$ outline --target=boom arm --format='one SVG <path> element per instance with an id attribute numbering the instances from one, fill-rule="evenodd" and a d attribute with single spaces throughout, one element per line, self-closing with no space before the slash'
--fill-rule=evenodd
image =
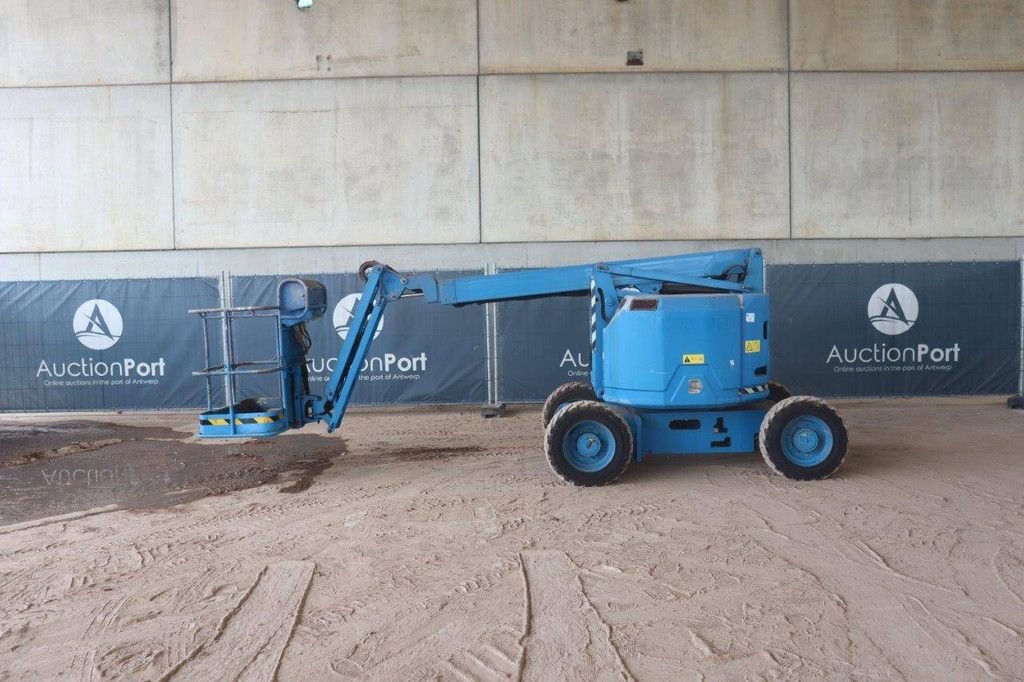
<path id="1" fill-rule="evenodd" d="M 324 397 L 304 395 L 300 387 L 293 387 L 288 397 L 305 422 L 324 420 L 331 432 L 340 424 L 358 379 L 359 372 L 385 308 L 390 303 L 409 296 L 422 296 L 427 302 L 454 306 L 562 295 L 591 294 L 591 345 L 593 355 L 600 356 L 600 331 L 614 314 L 623 293 L 762 292 L 764 288 L 764 269 L 762 253 L 757 248 L 522 271 L 484 276 L 467 276 L 440 280 L 429 274 L 406 276 L 376 262 L 365 263 L 359 274 L 366 280 L 363 293 L 355 309 Z M 594 363 L 594 385 L 600 386 L 598 363 Z"/>

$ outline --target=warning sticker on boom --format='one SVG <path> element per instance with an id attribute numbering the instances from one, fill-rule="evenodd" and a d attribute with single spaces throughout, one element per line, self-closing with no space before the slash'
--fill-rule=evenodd
<path id="1" fill-rule="evenodd" d="M 684 354 L 682 360 L 683 364 L 698 365 L 705 364 L 705 358 L 704 354 Z"/>
<path id="2" fill-rule="evenodd" d="M 745 341 L 745 353 L 755 353 L 760 352 L 761 348 L 761 341 L 756 339 L 754 340 L 749 340 Z"/>

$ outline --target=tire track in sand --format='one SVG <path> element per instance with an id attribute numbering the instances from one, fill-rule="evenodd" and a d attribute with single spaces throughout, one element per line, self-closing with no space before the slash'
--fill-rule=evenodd
<path id="1" fill-rule="evenodd" d="M 527 633 L 523 639 L 524 653 L 521 680 L 573 679 L 602 680 L 634 680 L 611 639 L 611 628 L 601 617 L 585 594 L 575 565 L 562 550 L 527 550 L 520 553 L 527 590 Z"/>
<path id="2" fill-rule="evenodd" d="M 171 671 L 165 679 L 199 680 L 216 679 L 249 680 L 267 680 L 275 678 L 284 650 L 291 638 L 292 632 L 310 585 L 315 565 L 308 561 L 282 561 L 265 567 L 248 593 L 242 597 L 235 609 L 226 616 L 214 638 L 183 661 L 179 667 Z"/>

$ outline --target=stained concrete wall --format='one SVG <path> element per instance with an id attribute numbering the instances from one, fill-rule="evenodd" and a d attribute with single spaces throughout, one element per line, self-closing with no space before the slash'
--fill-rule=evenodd
<path id="1" fill-rule="evenodd" d="M 786 76 L 778 74 L 624 74 L 608 75 L 485 77 L 481 83 L 481 155 L 483 240 L 489 242 L 737 238 L 775 238 L 788 236 Z"/>
<path id="2" fill-rule="evenodd" d="M 174 138 L 176 245 L 188 249 L 288 245 L 422 243 L 453 243 L 477 241 L 479 234 L 475 79 L 470 77 L 331 80 L 174 85 L 174 118 L 178 131 Z"/>
<path id="3" fill-rule="evenodd" d="M 381 0 L 315 0 L 313 9 L 300 13 L 290 0 L 65 0 L 49 3 L 14 0 L 0 6 L 0 279 L 345 269 L 367 257 L 392 258 L 404 268 L 537 264 L 762 243 L 772 258 L 789 261 L 1013 256 L 1022 252 L 1024 11 L 1014 0 L 627 0 Z M 643 66 L 626 66 L 626 52 L 643 50 Z"/>
<path id="4" fill-rule="evenodd" d="M 236 0 L 173 0 L 173 28 L 174 77 L 176 81 L 205 81 L 457 74 L 475 74 L 477 65 L 476 0 L 318 0 L 310 11 L 297 11 L 293 0 L 266 0 L 259 2 Z"/>
<path id="5" fill-rule="evenodd" d="M 172 248 L 171 167 L 168 85 L 59 88 L 0 89 L 0 251 L 15 252 L 122 250 Z"/>
<path id="6" fill-rule="evenodd" d="M 791 49 L 792 67 L 799 70 L 886 71 L 1016 70 L 1024 68 L 1024 3 L 1016 0 L 791 0 Z"/>
<path id="7" fill-rule="evenodd" d="M 0 4 L 0 87 L 142 83 L 162 82 L 168 79 L 170 62 L 168 4 L 166 0 L 3 0 Z"/>
<path id="8" fill-rule="evenodd" d="M 629 2 L 582 0 L 480 0 L 480 46 L 481 68 L 484 73 L 522 73 L 648 70 L 663 71 L 735 71 L 784 70 L 786 66 L 786 0 L 678 0 L 670 2 Z M 627 66 L 627 51 L 643 51 L 643 66 Z"/>
<path id="9" fill-rule="evenodd" d="M 792 81 L 793 115 L 793 236 L 858 238 L 972 236 L 1010 236 L 1024 233 L 1024 73 L 946 74 L 930 73 L 893 76 L 885 74 L 795 74 Z"/>

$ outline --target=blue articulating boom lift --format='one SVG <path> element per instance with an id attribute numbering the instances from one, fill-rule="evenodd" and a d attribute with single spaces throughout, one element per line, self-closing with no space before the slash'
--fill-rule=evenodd
<path id="1" fill-rule="evenodd" d="M 631 463 L 651 454 L 710 454 L 760 451 L 770 468 L 792 479 L 824 479 L 839 467 L 847 451 L 847 431 L 839 414 L 822 400 L 807 396 L 789 396 L 783 387 L 769 382 L 769 304 L 764 288 L 764 262 L 760 249 L 744 249 L 445 279 L 428 274 L 404 275 L 372 260 L 359 268 L 365 285 L 323 396 L 309 393 L 306 364 L 309 345 L 305 324 L 323 315 L 327 306 L 324 285 L 311 280 L 285 279 L 278 286 L 278 306 L 197 310 L 204 320 L 221 319 L 225 337 L 225 363 L 195 373 L 207 377 L 226 376 L 227 406 L 201 414 L 199 434 L 204 437 L 267 436 L 322 420 L 331 432 L 340 426 L 376 329 L 386 306 L 407 297 L 422 296 L 426 302 L 454 306 L 562 295 L 590 295 L 591 382 L 565 384 L 555 389 L 544 404 L 545 452 L 553 471 L 566 481 L 579 485 L 602 485 L 617 479 Z M 255 363 L 234 363 L 231 319 L 271 315 L 278 321 L 277 358 Z M 249 399 L 235 403 L 234 378 L 238 374 L 279 372 L 280 407 Z"/>

